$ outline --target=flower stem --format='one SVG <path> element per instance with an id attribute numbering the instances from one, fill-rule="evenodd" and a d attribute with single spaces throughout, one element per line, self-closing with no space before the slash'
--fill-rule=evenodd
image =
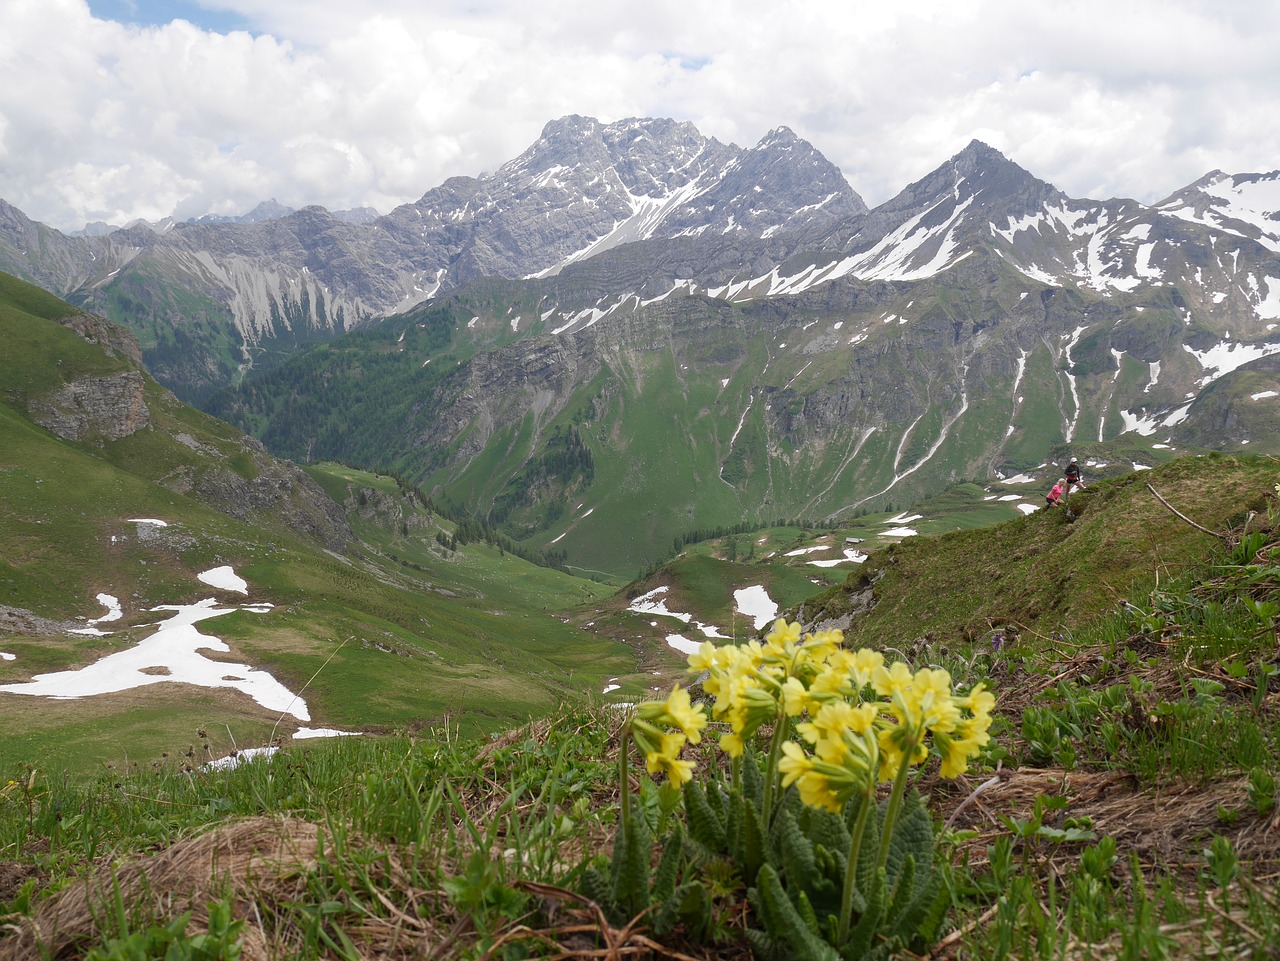
<path id="1" fill-rule="evenodd" d="M 773 734 L 768 755 L 762 814 L 767 825 L 771 820 L 773 800 L 776 786 L 779 781 L 778 766 L 782 745 L 789 737 L 790 729 L 790 719 L 782 714 L 775 722 Z"/>
<path id="2" fill-rule="evenodd" d="M 631 814 L 631 804 L 629 782 L 628 756 L 632 740 L 630 724 L 626 723 L 623 727 L 619 748 L 619 774 L 620 808 L 622 824 L 627 824 Z"/>
<path id="3" fill-rule="evenodd" d="M 875 806 L 875 787 L 872 779 L 867 793 L 863 796 L 851 838 L 843 884 L 842 899 L 837 939 L 837 947 L 842 946 L 847 940 L 852 916 L 854 892 L 857 884 L 857 868 L 866 824 L 870 812 Z"/>
<path id="4" fill-rule="evenodd" d="M 914 750 L 910 743 L 904 752 L 902 761 L 894 782 L 891 794 L 887 804 L 877 860 L 877 871 L 886 866 L 893 831 L 901 804 Z"/>

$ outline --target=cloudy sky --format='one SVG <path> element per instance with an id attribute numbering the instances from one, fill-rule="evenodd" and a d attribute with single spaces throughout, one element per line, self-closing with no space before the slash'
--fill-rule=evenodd
<path id="1" fill-rule="evenodd" d="M 574 0 L 0 0 L 0 196 L 37 220 L 68 231 L 90 222 L 242 213 L 269 197 L 296 208 L 314 202 L 336 210 L 368 204 L 384 213 L 456 174 L 479 175 L 522 153 L 549 120 L 575 113 L 610 121 L 641 115 L 691 121 L 705 134 L 746 148 L 777 126 L 788 125 L 835 163 L 871 206 L 881 203 L 977 138 L 1074 197 L 1158 200 L 1216 167 L 1232 173 L 1280 169 L 1280 1 L 1191 0 L 647 0 L 645 4 Z"/>

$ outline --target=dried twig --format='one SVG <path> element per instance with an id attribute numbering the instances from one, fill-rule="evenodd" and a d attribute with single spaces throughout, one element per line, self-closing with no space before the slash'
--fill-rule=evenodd
<path id="1" fill-rule="evenodd" d="M 1147 482 L 1146 486 L 1160 502 L 1176 516 L 1194 528 L 1209 535 L 1225 540 L 1226 536 L 1204 527 L 1186 516 L 1175 508 L 1159 494 L 1151 484 Z"/>

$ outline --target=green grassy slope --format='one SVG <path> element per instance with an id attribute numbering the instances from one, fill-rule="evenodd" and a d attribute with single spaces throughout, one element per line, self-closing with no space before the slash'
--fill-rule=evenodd
<path id="1" fill-rule="evenodd" d="M 997 628 L 1041 634 L 1086 623 L 1104 611 L 1116 609 L 1139 575 L 1151 580 L 1170 576 L 1201 556 L 1215 539 L 1173 515 L 1147 488 L 1151 486 L 1188 517 L 1209 530 L 1222 531 L 1264 508 L 1264 493 L 1274 481 L 1276 464 L 1271 458 L 1212 455 L 1178 458 L 1158 467 L 1095 483 L 1070 497 L 1071 521 L 1065 510 L 1043 510 L 984 529 L 907 540 L 893 547 L 873 553 L 866 565 L 850 575 L 847 583 L 814 600 L 807 613 L 812 617 L 838 617 L 849 613 L 853 596 L 874 585 L 875 606 L 867 615 L 854 617 L 847 633 L 858 642 L 899 646 L 923 637 L 943 642 L 980 639 Z"/>
<path id="2" fill-rule="evenodd" d="M 249 599 L 273 605 L 266 613 L 236 612 L 202 623 L 201 630 L 230 644 L 226 658 L 265 669 L 309 704 L 313 725 L 366 731 L 438 723 L 481 732 L 545 711 L 563 698 L 601 689 L 606 678 L 632 669 L 629 649 L 569 625 L 556 611 L 599 595 L 600 586 L 538 567 L 483 545 L 468 545 L 433 575 L 432 530 L 415 529 L 411 538 L 366 526 L 371 542 L 336 555 L 265 515 L 242 523 L 188 493 L 205 474 L 253 475 L 265 463 L 248 455 L 236 432 L 148 383 L 145 394 L 153 425 L 119 441 L 69 443 L 36 426 L 25 415 L 26 401 L 72 378 L 129 367 L 47 318 L 75 312 L 13 280 L 0 287 L 0 326 L 10 358 L 0 373 L 0 605 L 56 622 L 73 622 L 105 613 L 96 594 L 118 597 L 124 613 L 105 638 L 60 633 L 0 635 L 0 684 L 21 683 L 40 673 L 76 669 L 149 635 L 156 605 L 190 603 L 219 593 L 196 579 L 198 572 L 228 564 L 249 583 Z M 184 750 L 201 728 L 225 746 L 264 743 L 279 718 L 239 693 L 156 684 L 143 689 L 79 700 L 56 701 L 0 692 L 0 764 L 39 759 L 45 766 L 77 769 L 127 757 L 149 759 Z M 169 526 L 138 525 L 133 518 L 160 518 Z M 279 732 L 288 734 L 297 723 L 287 717 Z"/>
<path id="3" fill-rule="evenodd" d="M 695 787 L 683 799 L 654 785 L 613 710 L 574 705 L 492 739 L 457 739 L 438 727 L 418 735 L 287 746 L 276 758 L 190 775 L 186 758 L 118 766 L 95 777 L 60 778 L 42 766 L 0 769 L 0 954 L 23 959 L 99 951 L 114 958 L 197 951 L 209 927 L 237 953 L 264 942 L 286 959 L 327 957 L 338 943 L 352 957 L 416 958 L 441 940 L 459 957 L 490 956 L 497 944 L 513 956 L 595 957 L 609 951 L 704 959 L 754 957 L 747 929 L 768 926 L 771 908 L 748 873 L 763 861 L 786 872 L 787 892 L 814 876 L 839 882 L 843 865 L 836 857 L 804 858 L 804 831 L 843 855 L 850 838 L 807 817 L 792 789 L 781 789 L 777 848 L 731 844 L 708 858 L 719 817 L 705 795 L 764 764 L 774 727 L 748 737 L 743 764 L 728 765 L 713 745 L 728 724 L 713 719 L 697 747 L 685 746 Z M 1280 603 L 1280 521 L 1274 460 L 1204 457 L 1097 484 L 1068 538 L 1093 552 L 1066 563 L 1071 593 L 1086 600 L 1085 582 L 1108 578 L 1133 601 L 1133 610 L 1074 614 L 1072 637 L 1022 635 L 1020 641 L 978 658 L 960 644 L 887 645 L 889 656 L 947 670 L 957 692 L 980 681 L 994 692 L 992 736 L 958 780 L 942 778 L 935 758 L 925 759 L 916 782 L 934 826 L 932 854 L 944 866 L 940 926 L 909 927 L 883 953 L 886 958 L 1157 958 L 1180 961 L 1271 957 L 1280 945 L 1280 908 L 1273 892 L 1280 861 L 1276 820 L 1280 759 L 1275 634 Z M 884 554 L 913 575 L 898 579 L 881 603 L 927 611 L 966 550 L 1012 550 L 1016 541 L 1046 561 L 1063 535 L 1061 511 L 979 532 L 917 539 Z M 670 884 L 639 887 L 640 906 L 606 916 L 582 869 L 622 861 L 618 750 L 631 752 L 631 810 L 651 826 L 641 837 Z M 706 542 L 669 568 L 682 607 L 714 609 L 728 575 Z M 1232 525 L 1224 544 L 1170 515 L 1171 527 L 1143 504 L 1147 481 L 1204 525 Z M 1010 578 L 971 587 L 988 609 L 1018 609 L 1024 583 Z M 706 900 L 663 927 L 661 903 L 677 883 L 703 885 Z M 763 532 L 761 548 L 776 551 L 805 538 L 795 529 Z M 332 469 L 327 482 L 374 490 L 384 482 Z M 173 923 L 193 892 L 191 924 Z M 135 879 L 170 880 L 157 895 Z M 894 807 L 882 783 L 881 811 Z M 1158 590 L 1142 588 L 1158 572 Z"/>

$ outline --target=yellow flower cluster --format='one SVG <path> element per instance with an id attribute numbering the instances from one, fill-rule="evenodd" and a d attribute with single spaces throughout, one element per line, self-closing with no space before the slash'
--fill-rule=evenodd
<path id="1" fill-rule="evenodd" d="M 762 724 L 785 725 L 793 718 L 808 717 L 794 727 L 802 742 L 782 741 L 777 767 L 784 788 L 795 784 L 805 804 L 838 812 L 854 793 L 869 794 L 877 782 L 896 781 L 909 766 L 923 763 L 932 749 L 941 757 L 940 775 L 951 778 L 962 773 L 988 740 L 994 697 L 979 684 L 966 694 L 955 694 L 947 671 L 927 668 L 914 672 L 902 661 L 886 666 L 883 654 L 867 649 L 848 651 L 838 630 L 802 635 L 800 624 L 778 619 L 764 641 L 718 647 L 706 642 L 687 660 L 692 671 L 706 673 L 702 688 L 712 697 L 711 718 L 727 725 L 718 742 L 722 750 L 736 759 Z M 685 742 L 698 743 L 709 719 L 702 709 L 693 707 L 687 690 L 676 686 L 665 701 L 639 704 L 630 727 L 651 774 L 662 772 L 677 786 L 691 779 L 693 764 L 678 758 Z"/>
<path id="2" fill-rule="evenodd" d="M 907 765 L 922 763 L 929 755 L 930 740 L 942 759 L 940 775 L 956 778 L 987 742 L 994 697 L 979 683 L 967 695 L 954 694 L 948 672 L 927 668 L 914 672 L 901 661 L 886 667 L 882 654 L 868 649 L 853 651 L 841 647 L 843 637 L 839 631 L 826 631 L 801 637 L 800 625 L 778 619 L 763 645 L 754 642 L 738 647 L 715 647 L 707 643 L 688 659 L 692 670 L 709 672 L 703 688 L 714 697 L 712 717 L 727 722 L 731 730 L 721 738 L 720 746 L 733 757 L 741 756 L 745 742 L 762 723 L 806 715 L 810 718 L 795 728 L 812 753 L 793 741 L 784 742 L 778 767 L 784 788 L 795 783 L 805 804 L 839 811 L 854 793 L 871 791 L 876 781 L 893 781 Z"/>
<path id="3" fill-rule="evenodd" d="M 797 717 L 805 713 L 815 714 L 823 705 L 854 695 L 856 655 L 840 648 L 842 637 L 839 631 L 824 631 L 802 637 L 800 625 L 778 619 L 762 645 L 755 640 L 740 646 L 715 647 L 707 641 L 687 659 L 691 670 L 709 672 L 702 688 L 713 697 L 712 718 L 728 723 L 730 730 L 721 736 L 720 747 L 733 757 L 741 756 L 746 742 L 763 723 L 778 721 L 780 716 Z"/>
<path id="4" fill-rule="evenodd" d="M 633 737 L 645 758 L 647 771 L 651 774 L 663 772 L 673 784 L 679 786 L 691 779 L 693 762 L 678 759 L 686 742 L 698 744 L 708 719 L 702 710 L 693 707 L 687 690 L 676 685 L 664 702 L 646 702 L 638 705 L 630 726 Z"/>

